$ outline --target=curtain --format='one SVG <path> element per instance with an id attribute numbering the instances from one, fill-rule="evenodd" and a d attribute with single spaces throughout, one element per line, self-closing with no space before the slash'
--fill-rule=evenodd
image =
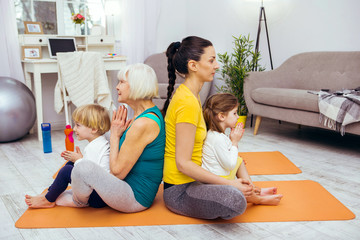
<path id="1" fill-rule="evenodd" d="M 24 76 L 21 64 L 21 57 L 16 23 L 15 10 L 14 4 L 13 0 L 1 0 L 0 3 L 0 76 L 11 77 L 24 83 Z"/>
<path id="2" fill-rule="evenodd" d="M 157 41 L 157 30 L 160 13 L 161 0 L 123 0 L 122 14 L 121 49 L 123 55 L 127 56 L 127 63 L 130 64 L 142 62 L 150 55 L 155 53 Z"/>

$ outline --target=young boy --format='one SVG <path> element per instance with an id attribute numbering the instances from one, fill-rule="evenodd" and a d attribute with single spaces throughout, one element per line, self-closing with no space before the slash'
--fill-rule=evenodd
<path id="1" fill-rule="evenodd" d="M 58 205 L 75 206 L 72 202 L 72 194 L 63 194 L 61 198 L 57 201 L 58 197 L 65 191 L 71 181 L 71 173 L 75 163 L 85 160 L 92 161 L 100 165 L 110 173 L 109 164 L 109 158 L 110 146 L 104 135 L 110 128 L 110 120 L 108 110 L 97 104 L 90 104 L 79 107 L 73 112 L 72 117 L 75 123 L 74 131 L 78 140 L 86 140 L 90 143 L 85 147 L 83 155 L 81 152 L 79 147 L 76 147 L 76 152 L 67 151 L 61 152 L 61 157 L 68 161 L 59 171 L 53 183 L 45 193 L 34 196 L 25 195 L 25 203 L 31 208 L 50 208 Z"/>

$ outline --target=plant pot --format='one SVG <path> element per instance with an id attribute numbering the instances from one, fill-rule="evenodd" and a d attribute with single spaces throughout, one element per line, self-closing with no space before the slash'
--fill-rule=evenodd
<path id="1" fill-rule="evenodd" d="M 237 123 L 237 124 L 242 123 L 243 124 L 243 128 L 245 128 L 246 120 L 247 120 L 247 116 L 239 116 Z"/>

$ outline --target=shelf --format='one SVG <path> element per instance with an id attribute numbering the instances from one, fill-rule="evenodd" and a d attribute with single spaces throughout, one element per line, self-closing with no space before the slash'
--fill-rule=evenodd
<path id="1" fill-rule="evenodd" d="M 98 52 L 103 55 L 105 55 L 109 53 L 113 53 L 114 51 L 115 40 L 113 36 L 106 36 L 108 35 L 101 36 L 87 35 L 71 36 L 49 35 L 35 35 L 25 34 L 23 35 L 19 35 L 19 40 L 20 46 L 40 46 L 42 51 L 43 58 L 49 58 L 48 42 L 48 38 L 64 37 L 69 38 L 75 38 L 76 46 L 79 51 L 91 51 Z"/>

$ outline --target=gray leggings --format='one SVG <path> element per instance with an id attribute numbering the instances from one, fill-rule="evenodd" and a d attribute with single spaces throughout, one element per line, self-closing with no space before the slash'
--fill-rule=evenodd
<path id="1" fill-rule="evenodd" d="M 223 185 L 203 184 L 199 182 L 186 183 L 188 184 L 174 185 L 164 190 L 164 202 L 169 209 L 175 213 L 187 216 L 204 219 L 214 219 L 219 218 L 226 219 L 230 219 L 243 213 L 248 205 L 242 192 L 234 187 Z"/>
<path id="2" fill-rule="evenodd" d="M 92 193 L 94 189 L 107 205 L 116 210 L 123 212 L 136 212 L 148 209 L 136 201 L 132 188 L 124 181 L 119 179 L 106 171 L 98 165 L 90 161 L 83 160 L 75 165 L 71 174 L 73 194 L 73 199 L 75 204 L 80 207 L 88 206 L 88 201 L 91 193 Z"/>

